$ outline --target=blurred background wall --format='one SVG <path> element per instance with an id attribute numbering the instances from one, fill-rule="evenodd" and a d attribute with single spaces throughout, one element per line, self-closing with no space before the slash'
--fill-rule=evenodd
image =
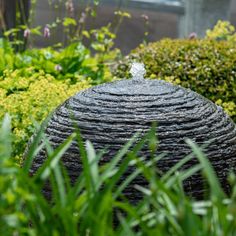
<path id="1" fill-rule="evenodd" d="M 203 34 L 201 28 L 208 25 L 210 27 L 216 23 L 216 19 L 211 15 L 211 11 L 217 15 L 217 19 L 230 20 L 231 23 L 236 26 L 236 0 L 184 0 L 161 0 L 155 0 L 158 2 L 163 2 L 163 4 L 155 5 L 150 4 L 156 1 L 148 0 L 146 4 L 139 4 L 141 0 L 137 0 L 135 4 L 122 7 L 122 9 L 129 11 L 132 17 L 124 20 L 119 29 L 116 44 L 126 54 L 144 40 L 144 34 L 147 30 L 149 34 L 146 40 L 151 41 L 156 41 L 162 38 L 169 37 L 169 38 L 186 37 L 193 31 L 199 31 L 198 35 L 202 38 Z M 89 19 L 86 24 L 88 28 L 105 25 L 114 19 L 114 11 L 118 9 L 121 1 L 111 0 L 101 2 L 97 10 L 97 19 Z M 58 15 L 62 16 L 64 13 L 64 9 L 58 9 L 56 10 L 48 5 L 48 0 L 40 0 L 37 5 L 36 16 L 34 24 L 37 25 L 45 25 L 54 21 Z M 63 36 L 62 31 L 59 29 L 54 36 L 56 36 L 46 40 L 42 38 L 36 39 L 35 43 L 37 47 L 46 46 L 61 40 Z M 78 10 L 79 14 L 83 11 L 85 5 L 81 3 L 75 3 L 79 1 L 74 1 L 76 10 Z M 149 20 L 148 26 L 145 26 L 145 21 L 143 15 L 147 16 Z M 173 6 L 168 6 L 164 4 L 165 1 L 174 2 Z M 202 8 L 202 16 L 196 11 Z M 192 6 L 187 5 L 192 1 Z M 174 4 L 179 2 L 182 4 Z M 198 20 L 198 24 L 194 23 Z"/>

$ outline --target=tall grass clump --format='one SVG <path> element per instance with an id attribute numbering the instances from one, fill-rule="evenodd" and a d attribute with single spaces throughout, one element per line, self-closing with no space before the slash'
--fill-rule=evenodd
<path id="1" fill-rule="evenodd" d="M 107 163 L 102 166 L 98 164 L 105 152 L 96 152 L 91 142 L 83 140 L 79 132 L 74 133 L 56 149 L 52 148 L 43 133 L 43 127 L 39 128 L 29 148 L 23 167 L 17 166 L 12 159 L 12 141 L 10 116 L 6 115 L 2 123 L 0 133 L 0 235 L 94 235 L 98 236 L 119 235 L 176 235 L 197 235 L 232 236 L 236 234 L 236 221 L 235 217 L 236 205 L 235 175 L 229 175 L 232 186 L 232 193 L 229 197 L 225 195 L 213 170 L 208 160 L 198 146 L 188 139 L 187 142 L 193 152 L 191 157 L 200 160 L 198 165 L 184 171 L 179 163 L 160 177 L 156 165 L 163 155 L 155 156 L 155 149 L 157 145 L 154 128 L 143 137 L 137 134 Z M 71 184 L 66 170 L 61 160 L 63 154 L 74 140 L 77 140 L 83 165 L 83 170 L 75 184 Z M 188 197 L 183 190 L 183 181 L 200 170 L 209 185 L 209 194 L 207 198 L 200 201 L 194 200 Z M 123 193 L 125 189 L 138 175 L 142 175 L 148 182 L 147 186 L 133 185 L 143 198 L 136 204 L 130 203 Z M 47 149 L 48 158 L 39 170 L 32 177 L 28 175 L 34 157 L 42 147 Z M 42 192 L 44 186 L 49 180 L 52 190 L 51 200 L 46 200 Z M 143 145 L 149 145 L 151 158 L 147 159 L 138 154 Z M 121 177 L 130 165 L 136 168 L 127 178 L 122 180 Z"/>

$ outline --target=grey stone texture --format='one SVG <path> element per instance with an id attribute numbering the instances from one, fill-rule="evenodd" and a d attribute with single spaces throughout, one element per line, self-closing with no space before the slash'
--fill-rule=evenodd
<path id="1" fill-rule="evenodd" d="M 185 89 L 179 86 L 175 86 L 164 81 L 135 78 L 130 80 L 122 80 L 93 87 L 78 93 L 57 108 L 47 126 L 46 133 L 53 147 L 57 146 L 65 140 L 74 130 L 74 124 L 79 127 L 84 140 L 90 140 L 97 151 L 107 148 L 109 150 L 101 160 L 101 164 L 108 162 L 135 133 L 139 132 L 143 135 L 148 131 L 154 121 L 158 123 L 157 132 L 159 143 L 156 155 L 164 153 L 167 155 L 156 164 L 160 171 L 166 171 L 192 151 L 185 142 L 186 137 L 201 145 L 210 142 L 204 150 L 212 164 L 226 192 L 229 191 L 226 178 L 228 173 L 231 168 L 236 169 L 236 126 L 230 118 L 224 112 L 221 108 L 193 91 Z M 64 154 L 63 161 L 73 182 L 78 177 L 82 170 L 82 164 L 77 144 L 74 142 L 67 152 Z M 195 175 L 185 182 L 185 189 L 191 195 L 198 197 L 202 195 L 204 189 L 202 180 L 199 175 Z M 43 150 L 35 159 L 32 169 L 32 173 L 39 168 L 45 160 L 46 156 Z M 125 194 L 134 202 L 140 198 L 140 193 L 136 191 L 130 186 L 125 190 Z M 150 157 L 150 153 L 146 146 L 139 153 L 148 159 Z M 146 182 L 143 177 L 138 177 L 133 183 L 145 186 Z M 185 165 L 186 168 L 198 163 L 196 157 Z M 123 177 L 123 180 L 134 170 L 130 168 Z"/>

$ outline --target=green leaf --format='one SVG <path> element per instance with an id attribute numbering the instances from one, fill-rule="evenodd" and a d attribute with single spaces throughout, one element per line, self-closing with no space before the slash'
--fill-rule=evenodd
<path id="1" fill-rule="evenodd" d="M 41 30 L 42 27 L 40 26 L 33 28 L 30 29 L 31 34 L 36 35 L 42 35 Z"/>
<path id="2" fill-rule="evenodd" d="M 74 18 L 66 17 L 65 19 L 64 17 L 63 24 L 65 27 L 66 27 L 71 25 L 76 26 L 77 24 L 76 20 Z"/>
<path id="3" fill-rule="evenodd" d="M 11 157 L 12 147 L 11 127 L 11 118 L 9 114 L 5 114 L 4 118 L 2 122 L 0 133 L 0 162 L 3 160 Z"/>
<path id="4" fill-rule="evenodd" d="M 39 127 L 35 122 L 35 126 L 37 126 L 37 130 L 36 130 L 34 135 L 31 137 L 30 144 L 29 142 L 26 152 L 25 150 L 25 154 L 23 166 L 23 170 L 27 173 L 28 173 L 31 167 L 34 158 L 44 145 L 44 143 L 42 143 L 39 147 L 39 144 L 43 137 L 43 133 L 46 125 L 48 123 L 48 119 L 52 116 L 48 116 L 48 117 Z M 44 138 L 45 140 L 45 137 Z"/>
<path id="5" fill-rule="evenodd" d="M 189 139 L 187 139 L 186 142 L 191 148 L 193 152 L 196 156 L 202 166 L 204 175 L 207 179 L 210 186 L 211 194 L 212 192 L 212 197 L 217 199 L 221 199 L 225 198 L 225 195 L 222 189 L 218 179 L 214 170 L 211 164 L 206 156 L 201 150 L 201 148 L 197 146 L 194 142 Z"/>
<path id="6" fill-rule="evenodd" d="M 98 161 L 99 159 L 97 158 L 95 150 L 92 144 L 88 139 L 86 142 L 86 145 L 87 155 L 88 159 L 90 168 L 90 173 L 91 179 L 93 183 L 94 188 L 95 187 L 99 185 L 99 172 Z"/>
<path id="7" fill-rule="evenodd" d="M 53 170 L 55 169 L 59 162 L 61 158 L 66 151 L 70 146 L 72 142 L 75 137 L 75 134 L 73 134 L 70 136 L 58 147 L 56 149 L 46 160 L 44 163 L 36 173 L 34 177 L 36 181 L 38 179 L 45 181 L 51 175 L 52 171 Z"/>
<path id="8" fill-rule="evenodd" d="M 90 37 L 90 35 L 88 31 L 84 30 L 82 31 L 82 35 L 89 39 Z"/>
<path id="9" fill-rule="evenodd" d="M 14 29 L 11 29 L 7 31 L 4 32 L 4 36 L 7 37 L 11 35 L 13 35 L 19 32 L 21 29 L 16 28 L 12 28 Z"/>

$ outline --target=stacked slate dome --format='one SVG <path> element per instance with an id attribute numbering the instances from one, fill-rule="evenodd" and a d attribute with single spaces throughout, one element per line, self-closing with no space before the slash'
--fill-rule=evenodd
<path id="1" fill-rule="evenodd" d="M 98 151 L 107 147 L 109 151 L 101 162 L 105 162 L 112 158 L 115 153 L 132 137 L 135 132 L 140 131 L 144 133 L 149 130 L 153 121 L 157 121 L 158 125 L 157 132 L 159 143 L 158 153 L 167 152 L 166 156 L 158 163 L 158 169 L 165 171 L 175 164 L 185 156 L 190 153 L 190 149 L 184 141 L 188 137 L 200 145 L 212 140 L 205 151 L 222 183 L 226 187 L 226 177 L 229 170 L 236 167 L 236 126 L 221 108 L 193 91 L 158 80 L 143 79 L 144 70 L 135 64 L 132 70 L 133 75 L 133 79 L 127 80 L 122 80 L 97 86 L 83 91 L 70 98 L 64 103 L 56 109 L 46 128 L 46 135 L 49 136 L 51 144 L 56 147 L 65 140 L 74 130 L 74 122 L 78 125 L 85 140 L 90 140 Z M 79 150 L 75 141 L 63 157 L 64 164 L 68 169 L 73 182 L 78 175 L 79 175 L 82 169 L 82 164 L 79 155 Z M 202 185 L 200 176 L 194 176 L 186 182 L 186 190 L 190 193 L 196 196 L 202 193 Z M 45 159 L 45 154 L 43 150 L 36 158 L 33 164 L 32 171 L 36 171 Z M 137 198 L 139 194 L 130 187 L 126 194 L 132 199 Z M 143 185 L 146 182 L 141 178 L 137 178 L 135 183 Z M 197 163 L 197 161 L 192 161 L 187 164 L 187 166 Z M 148 150 L 143 149 L 143 154 L 148 155 Z"/>

